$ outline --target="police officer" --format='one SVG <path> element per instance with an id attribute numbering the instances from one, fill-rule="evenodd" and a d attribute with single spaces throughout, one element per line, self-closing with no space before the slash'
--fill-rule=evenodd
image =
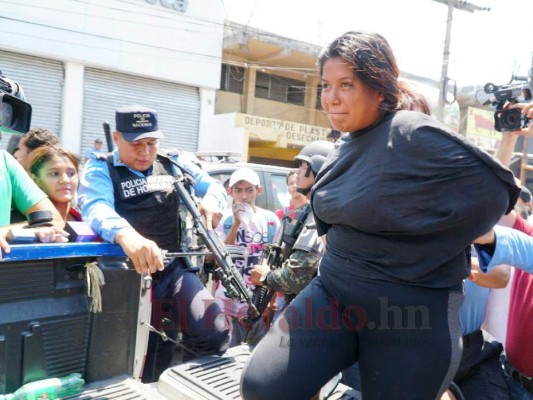
<path id="1" fill-rule="evenodd" d="M 287 304 L 301 290 L 309 283 L 317 271 L 320 258 L 324 249 L 324 243 L 317 233 L 309 202 L 298 210 L 289 224 L 284 223 L 283 250 L 286 259 L 280 268 L 272 270 L 267 265 L 256 265 L 251 274 L 252 283 L 257 286 L 265 285 L 272 289 L 284 294 Z M 315 178 L 327 156 L 334 146 L 333 142 L 325 141 L 315 141 L 303 147 L 299 154 L 294 158 L 298 167 L 297 190 L 309 199 Z"/>
<path id="2" fill-rule="evenodd" d="M 221 218 L 221 208 L 226 202 L 226 194 L 222 185 L 194 164 L 177 156 L 169 156 L 159 151 L 159 140 L 164 136 L 158 125 L 157 111 L 138 105 L 124 106 L 116 111 L 116 131 L 112 133 L 116 148 L 111 154 L 88 160 L 80 183 L 79 198 L 83 217 L 104 240 L 120 244 L 138 272 L 143 273 L 149 270 L 153 273 L 152 302 L 152 325 L 161 329 L 161 319 L 166 316 L 175 324 L 165 328 L 167 334 L 172 337 L 178 329 L 182 332 L 184 345 L 200 354 L 213 354 L 226 350 L 229 339 L 229 323 L 194 271 L 186 267 L 181 258 L 175 260 L 170 264 L 164 267 L 161 249 L 174 252 L 181 250 L 181 228 L 183 222 L 179 216 L 179 202 L 173 184 L 176 178 L 185 174 L 193 177 L 195 193 L 203 198 L 198 210 L 205 216 L 208 230 Z M 173 355 L 172 343 L 163 341 L 151 332 L 143 376 L 143 382 L 156 381 L 161 373 L 168 367 Z"/>
<path id="3" fill-rule="evenodd" d="M 94 158 L 98 158 L 96 157 L 100 154 L 105 152 L 104 151 L 102 147 L 103 143 L 102 139 L 98 138 L 94 139 L 94 143 L 93 147 L 87 150 L 84 157 L 83 161 L 85 162 L 89 159 Z"/>

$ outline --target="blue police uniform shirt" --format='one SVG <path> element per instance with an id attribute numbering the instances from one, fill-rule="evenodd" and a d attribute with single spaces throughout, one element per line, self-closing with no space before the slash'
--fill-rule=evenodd
<path id="1" fill-rule="evenodd" d="M 465 282 L 465 295 L 463 303 L 460 308 L 459 313 L 460 322 L 463 336 L 476 331 L 480 329 L 485 319 L 487 305 L 490 293 L 490 288 L 483 287 L 467 279 Z"/>
<path id="2" fill-rule="evenodd" d="M 85 154 L 85 158 L 88 160 L 89 159 L 96 159 L 98 154 L 105 154 L 106 152 L 102 149 L 99 150 L 94 147 L 92 148 L 87 150 Z"/>
<path id="3" fill-rule="evenodd" d="M 529 273 L 533 273 L 533 237 L 527 235 L 517 230 L 497 225 L 493 228 L 496 236 L 496 243 L 493 255 L 490 253 L 483 246 L 475 245 L 477 251 L 480 256 L 479 261 L 480 267 L 483 272 L 490 272 L 496 265 L 512 265 Z M 465 283 L 465 300 L 460 310 L 460 319 L 463 330 L 463 335 L 470 333 L 480 328 L 485 318 L 485 313 L 489 295 L 490 289 L 482 287 L 468 280 Z"/>
<path id="4" fill-rule="evenodd" d="M 488 253 L 482 246 L 476 245 L 476 250 L 484 257 L 480 257 L 480 267 L 486 268 L 487 271 L 491 271 L 495 266 L 503 264 L 511 265 L 528 273 L 533 273 L 533 237 L 514 229 L 496 225 L 493 229 L 496 237 L 496 245 L 493 254 Z"/>
<path id="5" fill-rule="evenodd" d="M 81 178 L 78 193 L 79 203 L 84 221 L 88 221 L 91 227 L 106 241 L 113 242 L 116 233 L 121 229 L 132 226 L 115 211 L 114 203 L 115 203 L 113 182 L 110 177 L 108 166 L 106 160 L 89 159 L 86 164 Z M 180 156 L 170 156 L 178 165 L 195 178 L 195 192 L 199 197 L 212 196 L 217 200 L 222 210 L 227 201 L 226 191 L 220 182 L 201 169 L 195 164 L 186 160 L 180 160 Z M 112 153 L 114 166 L 125 166 L 133 173 L 142 178 L 146 175 L 128 167 L 119 159 L 117 148 Z M 174 171 L 178 176 L 181 171 L 175 171 L 177 167 L 173 166 Z M 152 172 L 150 168 L 148 175 Z"/>

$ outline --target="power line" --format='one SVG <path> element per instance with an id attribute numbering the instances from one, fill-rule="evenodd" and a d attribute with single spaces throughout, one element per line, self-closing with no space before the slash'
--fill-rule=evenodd
<path id="1" fill-rule="evenodd" d="M 207 62 L 213 62 L 219 64 L 221 61 L 230 65 L 238 65 L 244 67 L 254 66 L 264 71 L 284 73 L 311 74 L 317 73 L 316 68 L 304 68 L 286 67 L 282 65 L 270 64 L 259 62 L 249 63 L 251 62 L 237 62 L 212 55 L 195 52 L 191 52 L 163 46 L 154 46 L 137 42 L 98 34 L 94 34 L 74 29 L 63 28 L 43 23 L 1 16 L 5 20 L 9 20 L 52 29 L 87 36 L 95 37 L 119 43 L 128 43 L 137 46 L 149 47 L 151 49 L 158 49 L 165 50 L 171 53 L 179 53 L 181 59 L 183 59 L 183 55 L 200 56 L 204 57 Z M 47 38 L 44 40 L 54 41 L 60 43 L 67 43 L 80 46 L 78 41 L 58 40 Z M 17 35 L 38 39 L 43 39 L 43 37 L 32 35 L 27 33 L 17 32 Z M 104 50 L 101 46 L 93 46 L 86 43 L 81 44 L 86 47 Z M 120 51 L 132 54 L 147 54 L 144 52 L 139 52 L 124 50 Z M 214 26 L 226 26 L 209 20 L 202 20 L 203 22 L 207 21 Z M 41 7 L 39 9 L 55 11 L 64 11 L 49 7 Z M 247 32 L 249 28 L 237 29 L 233 25 L 233 32 L 237 31 Z M 71 0 L 81 3 L 94 5 L 94 3 L 80 0 Z M 69 12 L 70 14 L 87 16 L 87 13 L 81 13 Z M 176 58 L 158 54 L 159 57 L 170 59 Z M 305 85 L 300 92 L 304 93 L 308 91 Z M 132 11 L 125 11 L 132 15 L 140 14 Z M 104 7 L 106 8 L 124 11 L 115 7 Z M 278 35 L 268 34 L 263 36 L 279 37 Z M 101 15 L 89 14 L 90 16 L 101 17 Z M 110 20 L 116 20 L 118 19 L 105 16 Z M 277 79 L 276 75 L 272 74 L 273 79 Z M 14 3 L 4 0 L 3 3 Z M 125 3 L 132 4 L 126 1 L 121 1 Z M 154 24 L 143 23 L 146 25 L 152 25 Z M 170 19 L 158 16 L 159 18 Z M 7 33 L 13 33 L 7 31 L 3 31 Z M 141 15 L 145 16 L 144 11 Z M 288 93 L 292 92 L 289 89 Z M 281 112 L 279 114 L 286 114 Z"/>
<path id="2" fill-rule="evenodd" d="M 19 19 L 10 17 L 0 16 L 0 19 L 8 20 L 12 21 L 19 22 L 31 25 L 44 27 L 66 32 L 79 34 L 81 35 L 94 37 L 118 42 L 127 43 L 139 46 L 171 51 L 179 51 L 180 53 L 191 54 L 197 56 L 202 56 L 206 57 L 219 58 L 208 54 L 190 52 L 183 50 L 177 50 L 173 48 L 161 46 L 157 46 L 152 44 L 146 44 L 134 41 L 123 39 L 116 38 L 99 34 L 89 33 L 78 30 L 58 27 L 52 25 Z M 58 41 L 60 40 L 46 39 L 61 42 L 68 42 L 65 40 Z M 25 35 L 26 36 L 37 38 L 37 36 Z M 24 34 L 17 32 L 17 35 L 21 35 L 24 36 Z M 74 43 L 79 45 L 79 42 Z M 90 47 L 96 47 L 94 46 L 87 46 Z"/>
<path id="3" fill-rule="evenodd" d="M 150 12 L 143 8 L 137 3 L 133 3 L 123 0 L 116 0 L 116 1 L 135 6 L 139 8 L 139 11 L 135 11 L 130 9 L 115 7 L 107 5 L 96 4 L 89 1 L 79 0 L 70 0 L 70 1 L 98 7 L 105 9 L 118 11 L 126 15 L 143 17 L 139 21 L 134 22 L 142 25 L 160 27 L 162 25 L 147 22 L 145 17 L 148 16 L 153 17 L 173 23 L 175 23 L 177 18 L 184 20 L 189 24 L 207 27 L 208 25 L 223 27 L 223 24 L 216 21 L 197 17 L 193 17 L 188 14 L 181 14 L 176 12 L 173 17 L 168 17 L 156 12 Z M 22 7 L 27 7 L 33 9 L 49 10 L 67 14 L 102 18 L 112 21 L 124 21 L 124 18 L 118 18 L 99 13 L 80 12 L 44 5 L 37 5 L 21 4 L 17 1 L 1 0 L 0 4 L 10 4 Z"/>
<path id="4" fill-rule="evenodd" d="M 176 12 L 173 17 L 168 17 L 156 12 L 149 12 L 136 2 L 132 2 L 125 0 L 115 0 L 115 1 L 134 6 L 140 9 L 136 11 L 128 9 L 94 3 L 90 1 L 82 0 L 70 0 L 70 1 L 107 9 L 119 11 L 129 15 L 143 17 L 138 21 L 133 21 L 137 24 L 149 26 L 161 27 L 162 25 L 146 22 L 146 16 L 158 18 L 174 24 L 178 18 L 189 24 L 206 27 L 212 27 L 224 29 L 225 23 L 210 19 L 193 16 Z M 74 15 L 89 16 L 107 19 L 111 21 L 123 21 L 125 18 L 117 18 L 100 14 L 89 14 L 86 12 L 77 12 L 48 6 L 40 5 L 39 6 L 26 4 L 21 4 L 17 1 L 4 0 L 0 0 L 0 4 L 8 4 L 36 9 L 55 11 Z M 241 28 L 234 26 L 231 28 L 236 31 L 247 32 L 251 29 L 248 25 Z M 261 32 L 266 37 L 277 38 L 280 36 L 273 33 L 267 32 Z"/>
<path id="5" fill-rule="evenodd" d="M 210 58 L 214 58 L 217 62 L 221 59 L 217 56 L 188 51 L 175 49 L 170 47 L 151 45 L 114 37 L 91 33 L 75 29 L 63 28 L 43 23 L 4 16 L 0 16 L 0 18 L 42 27 L 94 37 L 114 41 L 118 43 L 129 43 L 138 46 L 142 46 L 174 52 L 179 52 L 183 54 L 188 54 Z M 291 73 L 304 73 L 311 74 L 315 72 L 315 68 L 306 68 L 288 67 L 278 64 L 263 63 L 259 61 L 252 62 L 246 62 L 238 63 L 238 65 L 245 66 L 253 65 L 266 70 Z M 210 20 L 188 17 L 192 20 L 198 20 L 215 27 L 223 28 L 226 24 L 220 24 Z M 123 11 L 127 13 L 146 16 L 146 12 L 138 13 L 120 9 L 115 7 L 101 6 L 101 7 Z M 109 20 L 116 21 L 120 19 L 99 15 L 101 14 L 88 14 L 91 16 L 102 18 L 108 18 Z M 248 28 L 240 28 L 232 26 L 233 32 L 247 32 Z M 52 7 L 39 6 L 38 8 L 45 10 L 58 11 L 62 11 Z M 82 0 L 71 0 L 84 4 L 95 5 L 94 3 Z M 19 4 L 12 1 L 1 0 L 0 4 Z M 270 34 L 266 33 L 265 37 L 279 38 L 279 35 Z M 137 23 L 142 23 L 149 26 L 161 26 L 142 22 L 134 22 Z M 86 13 L 70 13 L 76 15 L 87 15 Z M 91 46 L 83 43 L 84 46 L 88 47 L 99 48 L 96 46 Z M 123 0 L 118 0 L 128 4 L 134 4 Z M 46 38 L 44 39 L 54 41 L 54 39 Z M 32 35 L 26 34 L 25 36 L 32 37 Z M 160 18 L 165 18 L 160 16 L 154 15 Z M 173 23 L 176 20 L 170 19 Z M 191 31 L 185 28 L 184 31 Z M 36 38 L 43 39 L 43 37 L 37 37 Z M 142 54 L 133 52 L 129 53 Z M 229 59 L 224 61 L 229 62 Z M 203 25 L 207 27 L 210 25 Z"/>
<path id="6" fill-rule="evenodd" d="M 317 71 L 315 68 L 308 68 L 286 67 L 282 65 L 269 64 L 258 62 L 238 62 L 225 59 L 219 56 L 162 46 L 158 46 L 151 44 L 146 44 L 128 40 L 102 35 L 89 33 L 77 30 L 57 27 L 51 25 L 2 16 L 0 16 L 0 19 L 9 20 L 57 30 L 65 32 L 74 33 L 86 36 L 95 37 L 119 43 L 126 43 L 150 49 L 154 49 L 165 50 L 172 53 L 184 54 L 194 56 L 200 56 L 217 64 L 221 62 L 233 65 L 247 67 L 253 65 L 266 70 L 273 71 L 282 72 L 311 74 Z M 60 40 L 48 38 L 44 38 L 46 40 L 61 43 L 67 43 L 79 46 L 81 44 L 77 41 L 69 41 L 64 37 Z M 39 39 L 43 39 L 42 36 L 37 36 L 22 32 L 17 32 L 16 35 Z M 101 47 L 83 43 L 83 47 L 93 48 L 102 50 Z M 121 49 L 122 52 L 126 52 L 132 54 L 147 54 L 144 52 L 137 52 Z M 169 57 L 158 53 L 159 57 L 170 59 L 174 59 L 173 57 Z M 1 31 L 5 33 L 14 33 L 5 30 Z"/>
<path id="7" fill-rule="evenodd" d="M 278 64 L 269 64 L 258 61 L 252 63 L 248 62 L 238 62 L 213 55 L 142 43 L 130 40 L 117 38 L 100 34 L 91 33 L 81 30 L 55 26 L 45 23 L 27 20 L 0 15 L 1 19 L 65 32 L 107 40 L 118 43 L 126 43 L 142 47 L 167 51 L 171 54 L 179 54 L 182 60 L 184 55 L 205 57 L 205 61 L 220 64 L 220 62 L 230 65 L 245 67 L 254 66 L 264 71 L 284 73 L 309 74 L 317 73 L 316 68 L 306 68 L 288 67 Z M 185 14 L 178 14 L 168 17 L 156 12 L 147 12 L 145 7 L 136 11 L 113 6 L 98 4 L 90 1 L 80 0 L 71 0 L 71 1 L 110 10 L 118 11 L 130 17 L 129 20 L 143 26 L 161 27 L 160 24 L 150 23 L 144 18 L 138 21 L 131 19 L 135 17 L 144 17 L 148 16 L 175 23 L 178 18 L 184 23 L 207 28 L 223 28 L 227 25 L 214 20 L 195 17 Z M 117 18 L 110 15 L 86 11 L 82 12 L 61 9 L 45 4 L 35 5 L 21 4 L 17 1 L 0 0 L 0 4 L 27 7 L 34 9 L 51 11 L 75 16 L 94 17 L 107 20 L 111 22 L 124 21 L 124 18 Z M 34 35 L 21 31 L 14 33 L 0 28 L 0 32 L 36 39 L 79 46 L 80 42 L 73 39 L 69 41 L 70 36 L 66 35 L 60 40 Z M 250 26 L 241 26 L 233 25 L 231 30 L 235 33 L 241 32 L 246 33 L 250 31 Z M 81 43 L 83 47 L 101 50 L 113 50 L 90 44 L 86 41 Z M 279 38 L 279 35 L 261 31 L 263 38 Z M 122 3 L 140 8 L 139 3 L 122 0 L 116 0 Z M 132 54 L 145 54 L 147 53 L 121 49 L 121 52 Z M 305 93 L 309 91 L 305 85 L 295 92 Z M 169 59 L 178 59 L 173 57 L 159 53 L 158 57 Z M 281 111 L 272 115 L 271 119 L 279 115 L 286 115 L 287 111 Z M 251 20 L 255 11 L 258 1 L 256 0 L 249 20 Z M 278 76 L 272 74 L 272 79 L 278 80 Z M 305 109 L 317 110 L 314 108 L 299 106 Z M 190 31 L 189 27 L 181 30 Z M 294 92 L 289 89 L 288 94 Z"/>
<path id="8" fill-rule="evenodd" d="M 252 7 L 248 21 L 246 25 L 248 27 L 250 24 L 254 14 L 255 13 L 258 2 L 258 0 L 255 0 L 254 6 Z"/>

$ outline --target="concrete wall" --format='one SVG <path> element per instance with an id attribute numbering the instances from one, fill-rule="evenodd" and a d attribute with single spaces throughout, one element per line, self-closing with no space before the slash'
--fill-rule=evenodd
<path id="1" fill-rule="evenodd" d="M 289 104 L 282 103 L 270 100 L 259 98 L 254 98 L 254 115 L 270 118 L 288 120 L 299 123 L 322 126 L 329 126 L 329 122 L 321 110 L 306 110 L 305 107 Z M 243 95 L 218 90 L 216 95 L 217 97 L 215 110 L 216 114 L 222 114 L 234 112 L 244 112 L 242 107 Z"/>
<path id="2" fill-rule="evenodd" d="M 212 152 L 235 152 L 243 154 L 241 160 L 247 160 L 248 152 L 248 136 L 243 128 L 236 127 L 236 113 L 234 113 L 216 115 L 205 124 L 206 128 L 200 138 L 199 147 L 199 151 Z"/>
<path id="3" fill-rule="evenodd" d="M 244 99 L 244 95 L 235 93 L 218 90 L 216 96 L 216 101 L 215 114 L 223 114 L 235 112 L 243 112 L 244 107 L 243 106 Z"/>
<path id="4" fill-rule="evenodd" d="M 88 2 L 65 0 L 18 0 L 7 7 L 3 6 L 0 21 L 0 48 L 60 60 L 76 61 L 82 64 L 196 86 L 217 88 L 219 84 L 224 12 L 221 0 L 188 1 L 188 7 L 185 13 L 162 6 L 160 2 L 138 0 L 133 4 L 118 0 L 92 0 Z"/>
<path id="5" fill-rule="evenodd" d="M 207 131 L 202 124 L 209 124 L 209 113 L 213 113 L 215 92 L 220 82 L 220 77 L 224 13 L 223 3 L 219 0 L 186 1 L 187 8 L 183 13 L 172 8 L 173 0 L 137 0 L 133 3 L 119 0 L 92 0 L 88 2 L 65 0 L 19 0 L 9 3 L 9 7 L 3 6 L 0 16 L 0 49 L 57 60 L 64 62 L 65 73 L 61 130 L 63 144 L 72 151 L 79 152 L 83 106 L 83 84 L 85 66 L 184 84 L 200 88 L 202 107 L 201 111 L 200 132 Z"/>

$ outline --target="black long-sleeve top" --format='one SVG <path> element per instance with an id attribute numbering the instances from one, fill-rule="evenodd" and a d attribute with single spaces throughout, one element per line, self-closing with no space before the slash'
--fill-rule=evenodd
<path id="1" fill-rule="evenodd" d="M 351 275 L 429 287 L 447 288 L 457 285 L 469 274 L 467 249 L 473 239 L 488 231 L 504 213 L 511 210 L 519 194 L 512 173 L 497 160 L 429 116 L 411 111 L 402 111 L 387 116 L 374 126 L 348 135 L 329 157 L 319 174 L 312 195 L 312 204 L 320 234 L 327 233 L 326 253 L 321 262 L 320 274 L 327 274 L 329 268 L 340 269 Z"/>

